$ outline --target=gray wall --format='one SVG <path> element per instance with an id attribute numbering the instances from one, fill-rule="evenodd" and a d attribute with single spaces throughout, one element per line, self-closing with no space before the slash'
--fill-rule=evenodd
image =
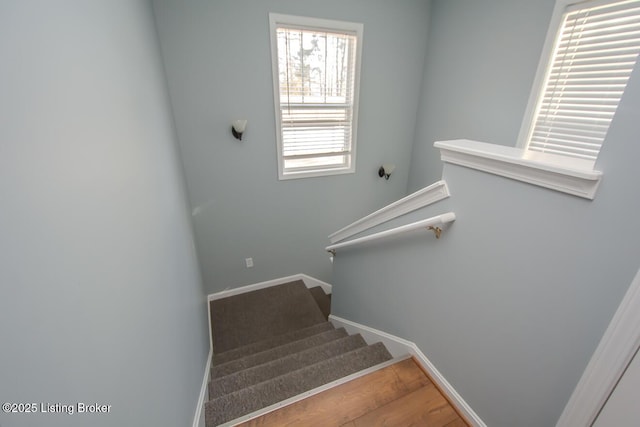
<path id="1" fill-rule="evenodd" d="M 426 46 L 429 2 L 425 0 L 381 1 L 355 0 L 300 1 L 288 0 L 249 1 L 155 0 L 154 7 L 192 208 L 199 255 L 206 287 L 209 292 L 303 272 L 328 281 L 331 276 L 331 264 L 323 249 L 328 235 L 365 214 L 405 195 Z M 277 179 L 275 127 L 268 21 L 269 12 L 364 22 L 364 44 L 361 82 L 356 174 L 283 181 Z M 230 122 L 238 118 L 248 118 L 247 130 L 241 143 L 230 134 Z M 398 166 L 389 182 L 378 178 L 377 170 L 382 162 L 393 162 Z M 245 268 L 244 259 L 253 256 L 255 266 L 251 269 Z"/>
<path id="2" fill-rule="evenodd" d="M 66 404 L 79 402 L 111 404 L 110 415 L 22 414 L 0 414 L 2 427 L 37 426 L 184 426 L 192 423 L 208 351 L 206 307 L 199 275 L 182 176 L 150 5 L 143 1 L 119 0 L 91 1 L 1 1 L 0 6 L 0 55 L 2 62 L 0 69 L 0 277 L 0 402 Z"/>
<path id="3" fill-rule="evenodd" d="M 443 174 L 452 192 L 451 198 L 420 213 L 423 218 L 452 209 L 456 212 L 457 220 L 438 242 L 430 233 L 395 240 L 386 245 L 338 253 L 334 265 L 333 314 L 413 340 L 488 426 L 554 426 L 639 266 L 640 228 L 636 215 L 640 208 L 639 169 L 640 146 L 636 143 L 640 130 L 640 65 L 636 67 L 596 165 L 605 175 L 594 202 L 454 165 L 445 165 Z M 496 123 L 481 130 L 475 118 L 499 109 L 489 99 L 482 104 L 473 94 L 453 93 L 450 102 L 469 110 L 469 114 L 452 117 L 464 134 L 457 135 L 451 126 L 446 137 L 466 137 L 501 142 L 506 124 L 516 133 L 520 123 Z M 497 88 L 493 98 L 523 112 L 527 99 L 518 91 Z M 433 3 L 434 20 L 446 9 L 473 7 L 473 1 L 448 1 Z M 434 160 L 413 163 L 412 176 L 426 177 Z M 441 76 L 441 86 L 469 85 L 452 76 Z M 539 48 L 532 47 L 518 55 L 533 64 Z M 489 58 L 496 58 L 491 44 L 482 48 Z M 537 6 L 550 14 L 551 4 Z M 529 90 L 532 81 L 523 81 L 524 92 Z M 522 13 L 534 4 L 522 2 Z M 435 106 L 422 106 L 422 112 L 435 110 Z M 486 62 L 486 68 L 500 65 Z M 430 33 L 431 42 L 439 35 Z M 448 20 L 438 24 L 446 28 Z"/>
<path id="4" fill-rule="evenodd" d="M 533 81 L 555 0 L 482 0 L 433 0 L 432 5 L 426 65 L 412 157 L 408 190 L 412 192 L 440 179 L 442 168 L 437 150 L 433 148 L 433 142 L 440 140 L 465 138 L 511 146 L 515 145 Z"/>

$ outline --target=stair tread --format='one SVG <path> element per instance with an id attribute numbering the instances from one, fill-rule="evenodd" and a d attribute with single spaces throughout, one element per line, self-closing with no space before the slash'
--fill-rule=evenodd
<path id="1" fill-rule="evenodd" d="M 326 319 L 302 280 L 295 281 L 210 301 L 212 332 L 212 342 L 214 353 L 220 353 L 250 344 L 326 321 Z"/>
<path id="2" fill-rule="evenodd" d="M 209 398 L 213 399 L 247 387 L 305 367 L 356 349 L 368 346 L 360 334 L 356 334 L 342 338 L 314 347 L 259 365 L 210 381 L 209 386 Z"/>
<path id="3" fill-rule="evenodd" d="M 217 354 L 214 354 L 213 361 L 213 365 L 218 365 L 250 355 L 306 338 L 313 335 L 335 329 L 330 322 L 324 322 L 283 334 L 241 347 Z"/>
<path id="4" fill-rule="evenodd" d="M 343 327 L 338 329 L 334 329 L 314 335 L 292 342 L 241 358 L 230 361 L 225 363 L 212 366 L 211 371 L 211 379 L 222 377 L 238 371 L 262 364 L 285 356 L 347 336 L 347 334 Z"/>
<path id="5" fill-rule="evenodd" d="M 382 343 L 377 343 L 372 345 L 354 350 L 269 380 L 209 401 L 205 406 L 206 423 L 207 427 L 214 426 L 231 420 L 320 386 L 391 359 L 392 357 Z"/>

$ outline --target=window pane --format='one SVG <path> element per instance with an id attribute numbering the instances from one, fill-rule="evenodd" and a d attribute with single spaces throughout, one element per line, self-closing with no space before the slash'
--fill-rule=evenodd
<path id="1" fill-rule="evenodd" d="M 278 28 L 277 33 L 279 74 L 281 103 L 350 103 L 353 86 L 353 73 L 350 69 L 355 46 L 355 37 L 350 35 L 288 28 Z"/>

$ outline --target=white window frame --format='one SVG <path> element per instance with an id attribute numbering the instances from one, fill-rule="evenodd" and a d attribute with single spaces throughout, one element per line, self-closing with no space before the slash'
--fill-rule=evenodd
<path id="1" fill-rule="evenodd" d="M 557 38 L 559 35 L 565 12 L 569 7 L 583 3 L 594 3 L 594 0 L 556 0 L 549 27 L 535 77 L 533 86 L 527 106 L 517 142 L 516 147 L 524 150 L 525 155 L 532 159 L 549 159 L 553 162 L 559 164 L 566 164 L 568 167 L 586 170 L 593 170 L 597 161 L 573 158 L 568 156 L 556 154 L 540 153 L 528 150 L 528 141 L 538 107 L 539 99 L 544 89 L 544 85 L 555 48 Z M 599 3 L 607 3 L 610 1 L 602 0 Z"/>
<path id="2" fill-rule="evenodd" d="M 274 98 L 276 130 L 276 137 L 278 168 L 278 178 L 282 180 L 342 174 L 355 173 L 356 158 L 357 126 L 359 95 L 359 88 L 361 64 L 363 32 L 363 24 L 350 22 L 270 13 L 269 16 Z M 315 29 L 321 31 L 355 33 L 357 39 L 356 44 L 354 86 L 351 131 L 351 151 L 345 155 L 350 156 L 346 166 L 340 167 L 330 167 L 316 166 L 301 170 L 289 171 L 285 169 L 283 152 L 282 129 L 282 120 L 280 96 L 278 59 L 276 28 L 280 25 L 292 26 L 307 29 Z"/>

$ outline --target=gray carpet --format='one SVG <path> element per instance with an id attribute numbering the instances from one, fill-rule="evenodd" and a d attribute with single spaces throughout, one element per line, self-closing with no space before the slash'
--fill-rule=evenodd
<path id="1" fill-rule="evenodd" d="M 287 373 L 293 370 L 297 370 L 352 350 L 366 346 L 364 339 L 359 335 L 353 335 L 344 337 L 295 353 L 289 354 L 280 358 L 212 380 L 209 384 L 209 398 L 213 399 L 268 380 Z"/>
<path id="2" fill-rule="evenodd" d="M 266 338 L 279 335 L 327 321 L 303 282 L 301 280 L 218 300 L 211 301 L 211 318 L 214 353 L 219 353 L 262 340 Z"/>
<path id="3" fill-rule="evenodd" d="M 288 333 L 227 351 L 222 353 L 214 354 L 214 364 L 219 365 L 254 354 L 297 341 L 325 332 L 335 329 L 330 322 L 324 322 L 305 328 L 296 330 Z"/>
<path id="4" fill-rule="evenodd" d="M 298 281 L 210 302 L 213 334 L 214 352 L 209 385 L 209 400 L 205 405 L 206 427 L 216 426 L 359 371 L 391 359 L 391 355 L 381 343 L 368 346 L 360 335 L 349 336 L 343 328 L 337 329 L 325 320 L 330 312 L 330 296 L 325 295 L 321 288 L 307 289 L 302 281 Z"/>
<path id="5" fill-rule="evenodd" d="M 290 354 L 305 350 L 347 336 L 347 332 L 343 329 L 333 330 L 314 335 L 305 339 L 285 344 L 266 351 L 248 355 L 240 359 L 237 359 L 220 365 L 214 364 L 211 371 L 211 378 L 213 379 L 228 375 L 241 370 L 246 369 L 284 357 Z"/>

